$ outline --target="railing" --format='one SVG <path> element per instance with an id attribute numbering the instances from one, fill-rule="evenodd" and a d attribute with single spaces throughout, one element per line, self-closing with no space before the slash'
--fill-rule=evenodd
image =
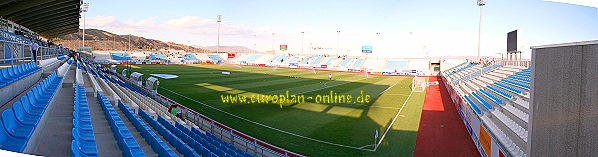
<path id="1" fill-rule="evenodd" d="M 531 61 L 515 61 L 505 60 L 501 60 L 503 61 L 498 61 L 502 63 L 502 65 L 507 66 L 522 66 L 528 68 L 531 66 Z"/>
<path id="2" fill-rule="evenodd" d="M 494 65 L 487 66 L 483 68 L 479 71 L 477 71 L 459 79 L 457 82 L 462 81 L 466 81 L 470 80 L 474 78 L 476 78 L 484 74 L 497 68 L 502 67 L 502 65 L 498 64 L 492 64 Z"/>
<path id="3" fill-rule="evenodd" d="M 459 67 L 463 66 L 469 62 L 464 62 L 460 64 L 450 68 L 446 70 L 442 71 L 442 73 L 444 73 L 449 74 L 447 73 L 458 68 Z"/>
<path id="4" fill-rule="evenodd" d="M 32 57 L 31 44 L 16 41 L 2 40 L 0 38 L 0 61 L 4 64 L 13 64 L 16 62 L 20 61 L 24 62 L 26 60 L 33 60 Z M 37 56 L 38 60 L 42 60 L 55 57 L 60 55 L 64 55 L 66 51 L 53 47 L 44 47 L 40 46 L 39 49 L 40 49 Z M 12 52 L 11 58 L 6 58 L 5 51 L 5 47 L 8 47 Z"/>
<path id="5" fill-rule="evenodd" d="M 218 137 L 232 144 L 232 145 L 245 147 L 245 152 L 254 152 L 253 155 L 258 156 L 274 156 L 297 157 L 303 157 L 304 155 L 299 154 L 276 146 L 265 142 L 250 136 L 231 128 L 197 112 L 173 100 L 144 87 L 140 87 L 134 84 L 120 74 L 115 74 L 119 79 L 134 88 L 138 91 L 158 102 L 165 107 L 169 107 L 173 105 L 179 107 L 182 114 L 188 120 L 207 132 L 209 132 Z"/>

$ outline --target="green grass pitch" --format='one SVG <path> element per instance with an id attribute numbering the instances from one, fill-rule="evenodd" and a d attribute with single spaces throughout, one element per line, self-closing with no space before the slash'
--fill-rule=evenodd
<path id="1" fill-rule="evenodd" d="M 313 156 L 412 156 L 415 144 L 422 106 L 425 93 L 414 92 L 406 103 L 405 102 L 410 94 L 412 77 L 406 76 L 376 76 L 370 75 L 368 79 L 364 73 L 354 73 L 323 71 L 315 71 L 311 70 L 248 66 L 210 65 L 132 65 L 132 71 L 143 73 L 145 78 L 153 74 L 172 74 L 180 76 L 175 79 L 159 79 L 160 85 L 159 93 L 172 99 L 213 119 L 249 135 L 280 147 L 306 155 Z M 304 95 L 304 102 L 293 101 L 273 102 L 270 96 L 268 103 L 258 101 L 260 96 L 273 95 L 286 95 L 287 90 L 290 95 Z M 298 135 L 295 136 L 251 123 L 223 113 L 172 93 L 172 91 L 219 109 L 255 122 Z M 376 150 L 372 152 L 376 130 L 380 132 L 378 142 L 401 108 L 405 104 L 398 117 Z M 234 96 L 245 96 L 248 101 L 244 103 L 223 103 L 223 97 Z M 344 102 L 321 102 L 332 93 L 337 96 L 344 96 Z M 369 95 L 369 102 L 364 102 L 365 95 Z M 222 75 L 223 71 L 231 72 L 231 75 Z M 331 83 L 328 77 L 329 73 L 333 75 Z M 252 96 L 258 98 L 251 104 Z M 118 66 L 118 72 L 122 71 L 123 66 Z M 361 150 L 349 147 L 361 148 L 366 150 Z M 330 142 L 324 143 L 315 140 Z M 347 99 L 350 94 L 352 99 Z"/>

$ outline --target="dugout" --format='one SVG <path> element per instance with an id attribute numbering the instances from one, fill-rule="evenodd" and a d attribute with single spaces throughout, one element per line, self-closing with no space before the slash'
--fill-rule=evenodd
<path id="1" fill-rule="evenodd" d="M 143 86 L 142 84 L 143 78 L 143 74 L 136 72 L 132 72 L 130 78 L 131 82 L 135 83 L 139 86 Z"/>
<path id="2" fill-rule="evenodd" d="M 150 90 L 154 93 L 157 93 L 158 85 L 159 87 L 159 82 L 157 78 L 153 77 L 150 76 L 146 81 L 146 86 L 144 86 L 148 89 L 152 89 Z"/>
<path id="3" fill-rule="evenodd" d="M 123 69 L 122 72 L 122 76 L 126 78 L 127 76 L 128 69 L 127 71 L 127 69 Z"/>
<path id="4" fill-rule="evenodd" d="M 116 71 L 116 65 L 111 65 L 110 67 L 110 71 L 114 73 L 118 73 Z"/>

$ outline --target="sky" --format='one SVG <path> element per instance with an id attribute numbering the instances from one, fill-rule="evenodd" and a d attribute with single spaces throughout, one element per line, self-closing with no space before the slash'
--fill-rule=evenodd
<path id="1" fill-rule="evenodd" d="M 361 51 L 362 46 L 373 46 L 372 57 L 407 58 L 434 56 L 476 56 L 478 51 L 478 34 L 480 18 L 480 9 L 475 0 L 456 0 L 452 1 L 440 0 L 419 1 L 409 0 L 304 0 L 300 1 L 284 0 L 172 0 L 168 1 L 142 0 L 87 0 L 89 7 L 85 20 L 85 27 L 105 30 L 122 35 L 129 34 L 170 42 L 199 46 L 214 46 L 218 44 L 218 33 L 220 46 L 243 46 L 263 52 L 274 49 L 276 53 L 295 53 L 363 55 Z M 524 58 L 529 58 L 531 54 L 530 46 L 593 40 L 598 40 L 598 0 L 485 0 L 486 5 L 482 7 L 481 39 L 480 52 L 482 56 L 495 56 L 506 51 L 506 40 L 508 31 L 518 30 Z M 279 45 L 288 45 L 288 51 L 279 51 Z M 313 50 L 308 47 L 323 47 L 329 49 Z M 217 23 L 217 15 L 222 15 L 222 23 Z"/>

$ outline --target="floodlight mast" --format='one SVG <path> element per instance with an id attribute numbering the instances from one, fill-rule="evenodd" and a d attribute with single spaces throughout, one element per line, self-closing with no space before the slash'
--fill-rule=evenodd
<path id="1" fill-rule="evenodd" d="M 377 42 L 376 47 L 379 47 L 379 42 L 380 32 L 378 32 L 376 33 L 377 37 L 377 41 L 375 42 Z M 379 60 L 379 54 L 381 53 L 377 52 L 377 56 L 376 54 L 377 60 Z M 367 54 L 366 55 L 367 57 Z"/>
<path id="2" fill-rule="evenodd" d="M 340 31 L 337 31 L 337 58 L 339 56 L 340 42 Z"/>
<path id="3" fill-rule="evenodd" d="M 82 32 L 83 34 L 82 39 L 83 37 L 82 42 L 82 47 L 85 47 L 85 19 L 86 15 L 85 17 L 87 10 L 88 12 L 89 3 L 86 2 L 82 4 L 82 8 L 83 7 L 81 11 L 83 12 L 83 28 Z"/>
<path id="4" fill-rule="evenodd" d="M 217 44 L 217 52 L 215 53 L 219 53 L 219 45 L 220 47 L 219 42 L 219 32 L 221 20 L 221 16 L 223 15 L 218 15 L 217 18 L 218 28 L 218 32 L 217 39 L 218 37 L 217 41 L 218 39 Z"/>
<path id="5" fill-rule="evenodd" d="M 304 32 L 303 31 L 301 32 L 302 36 L 302 47 L 301 54 L 305 53 L 303 52 L 304 48 L 303 46 L 304 44 L 303 45 L 304 41 Z"/>
<path id="6" fill-rule="evenodd" d="M 481 38 L 481 34 L 482 18 L 482 8 L 485 4 L 484 0 L 477 0 L 477 5 L 479 6 L 480 10 L 480 17 L 479 24 L 478 41 L 478 48 L 477 61 L 479 61 L 480 57 L 480 52 Z"/>

